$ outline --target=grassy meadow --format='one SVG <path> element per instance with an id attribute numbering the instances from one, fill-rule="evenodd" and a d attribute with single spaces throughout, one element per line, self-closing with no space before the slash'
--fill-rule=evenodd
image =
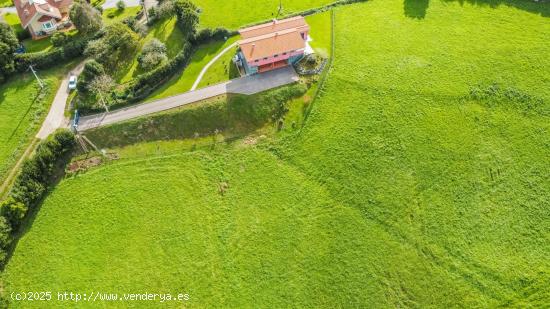
<path id="1" fill-rule="evenodd" d="M 246 2 L 244 6 L 242 1 L 232 0 L 221 1 L 217 0 L 198 0 L 194 1 L 201 10 L 200 18 L 202 27 L 208 27 L 213 28 L 221 26 L 230 29 L 237 29 L 243 26 L 260 21 L 272 19 L 278 17 L 279 7 L 279 0 L 253 1 Z M 287 0 L 282 1 L 283 8 L 280 17 L 312 8 L 320 7 L 336 1 L 326 0 L 301 0 L 299 1 Z"/>
<path id="2" fill-rule="evenodd" d="M 335 62 L 304 126 L 277 134 L 257 133 L 240 140 L 223 143 L 203 141 L 203 146 L 189 147 L 193 140 L 155 142 L 112 149 L 121 158 L 61 182 L 48 196 L 19 241 L 3 276 L 5 291 L 35 290 L 190 293 L 189 307 L 439 307 L 544 307 L 550 298 L 547 287 L 550 280 L 550 200 L 550 184 L 547 171 L 550 164 L 550 83 L 549 6 L 521 1 L 443 1 L 419 2 L 391 0 L 376 0 L 335 9 Z M 158 303 L 134 302 L 132 306 L 147 308 Z M 37 303 L 15 303 L 14 307 L 41 306 Z M 127 308 L 127 302 L 103 304 Z M 325 49 L 326 36 L 317 40 Z M 91 303 L 80 303 L 81 307 L 98 306 Z"/>
<path id="3" fill-rule="evenodd" d="M 31 73 L 20 74 L 13 77 L 4 84 L 0 86 L 0 182 L 3 181 L 8 171 L 21 155 L 28 144 L 37 132 L 42 121 L 45 117 L 63 76 L 74 66 L 74 62 L 52 69 L 37 72 L 47 86 L 44 90 L 40 90 L 35 78 Z"/>

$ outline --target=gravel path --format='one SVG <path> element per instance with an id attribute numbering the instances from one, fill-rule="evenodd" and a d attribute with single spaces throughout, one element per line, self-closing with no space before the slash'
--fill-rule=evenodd
<path id="1" fill-rule="evenodd" d="M 235 47 L 237 44 L 237 42 L 235 42 L 223 50 L 217 55 L 207 64 L 205 66 L 200 73 L 193 85 L 191 89 L 191 91 L 196 90 L 205 73 L 206 73 L 210 66 L 212 65 L 222 56 L 228 51 Z"/>

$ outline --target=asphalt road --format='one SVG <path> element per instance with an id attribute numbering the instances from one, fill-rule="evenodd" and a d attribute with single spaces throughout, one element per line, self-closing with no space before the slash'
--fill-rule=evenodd
<path id="1" fill-rule="evenodd" d="M 151 114 L 167 110 L 224 94 L 243 94 L 250 95 L 274 88 L 293 83 L 300 79 L 292 67 L 287 67 L 281 69 L 256 75 L 239 78 L 226 82 L 207 87 L 151 102 L 137 105 L 109 112 L 81 117 L 78 126 L 78 131 L 83 131 Z"/>

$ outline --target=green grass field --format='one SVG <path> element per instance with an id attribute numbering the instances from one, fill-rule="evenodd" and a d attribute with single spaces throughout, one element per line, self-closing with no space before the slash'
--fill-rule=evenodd
<path id="1" fill-rule="evenodd" d="M 55 69 L 41 71 L 37 72 L 47 85 L 46 89 L 41 92 L 33 75 L 29 73 L 14 76 L 6 83 L 0 86 L 0 181 L 3 181 L 9 169 L 15 163 L 37 131 L 54 97 L 62 77 L 73 64 L 72 62 L 68 64 Z"/>
<path id="2" fill-rule="evenodd" d="M 5 292 L 26 290 L 190 293 L 189 307 L 438 307 L 544 307 L 550 298 L 547 287 L 550 280 L 550 224 L 550 184 L 548 180 L 550 125 L 550 58 L 548 6 L 511 1 L 504 5 L 450 1 L 420 6 L 397 0 L 376 0 L 337 9 L 335 22 L 335 59 L 326 83 L 304 127 L 277 135 L 253 135 L 242 140 L 188 149 L 189 141 L 158 142 L 115 149 L 122 158 L 61 182 L 50 194 L 20 240 L 3 277 Z M 135 307 L 150 307 L 158 303 L 132 302 Z M 127 307 L 127 302 L 100 304 Z M 38 302 L 17 305 L 40 307 Z"/>
<path id="3" fill-rule="evenodd" d="M 167 49 L 167 55 L 170 59 L 182 50 L 184 42 L 183 35 L 180 30 L 176 25 L 176 18 L 171 18 L 155 23 L 150 29 L 146 36 L 141 40 L 140 44 L 142 45 L 151 40 L 156 38 L 165 44 Z M 128 58 L 131 62 L 126 67 L 129 69 L 119 70 L 121 76 L 119 79 L 121 83 L 130 81 L 132 78 L 144 73 L 142 69 L 139 68 L 138 55 L 139 57 L 139 49 L 135 54 Z"/>
<path id="4" fill-rule="evenodd" d="M 223 1 L 213 0 L 197 0 L 195 2 L 202 11 L 200 16 L 201 26 L 214 28 L 220 26 L 232 29 L 237 29 L 242 26 L 260 21 L 276 18 L 279 8 L 279 0 L 255 1 L 248 2 L 244 6 L 242 1 L 232 0 Z M 286 0 L 282 0 L 283 9 L 281 17 L 289 14 L 303 11 L 312 8 L 320 7 L 336 1 L 326 0 L 302 0 L 298 1 Z"/>
<path id="5" fill-rule="evenodd" d="M 218 41 L 205 44 L 199 47 L 192 57 L 188 65 L 183 72 L 176 74 L 158 89 L 149 96 L 148 100 L 154 100 L 175 95 L 189 91 L 204 66 L 214 58 L 217 54 L 237 40 L 239 36 L 235 36 L 228 39 L 226 42 Z"/>
<path id="6" fill-rule="evenodd" d="M 126 17 L 134 16 L 142 9 L 141 6 L 136 6 L 132 7 L 127 7 L 123 10 L 119 10 L 118 8 L 109 8 L 104 10 L 102 14 L 103 21 L 106 25 L 114 23 L 123 21 Z"/>

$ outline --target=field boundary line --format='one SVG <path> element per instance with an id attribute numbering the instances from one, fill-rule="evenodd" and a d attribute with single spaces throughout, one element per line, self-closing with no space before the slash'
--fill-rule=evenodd
<path id="1" fill-rule="evenodd" d="M 333 64 L 333 60 L 335 56 L 335 13 L 334 9 L 331 9 L 331 53 L 324 71 L 319 82 L 319 85 L 314 94 L 310 104 L 306 110 L 302 124 L 302 128 L 306 124 L 310 114 L 313 109 L 313 107 L 325 85 L 325 83 L 332 68 Z"/>
<path id="2" fill-rule="evenodd" d="M 9 191 L 8 190 L 18 174 L 19 170 L 25 159 L 26 159 L 33 153 L 36 148 L 38 144 L 39 138 L 33 138 L 33 139 L 20 158 L 13 167 L 0 187 L 0 200 L 4 199 Z"/>

